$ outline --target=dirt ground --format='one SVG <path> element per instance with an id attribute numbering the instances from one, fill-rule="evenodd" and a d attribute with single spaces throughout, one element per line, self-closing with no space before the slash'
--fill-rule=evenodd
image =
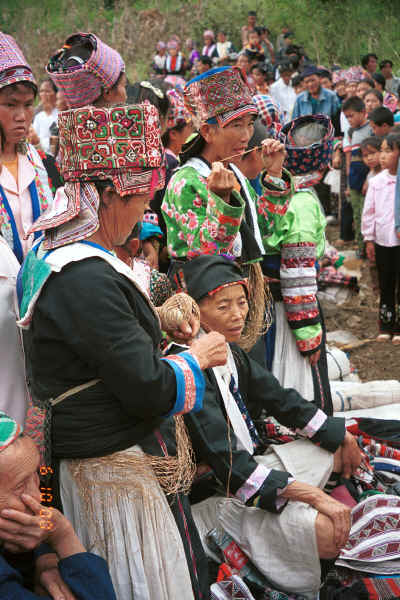
<path id="1" fill-rule="evenodd" d="M 370 275 L 368 261 L 361 261 L 360 293 L 354 295 L 345 303 L 340 306 L 324 308 L 324 313 L 328 332 L 340 329 L 349 331 L 362 340 L 376 337 L 378 333 L 378 293 L 374 292 Z M 390 342 L 381 343 L 372 341 L 363 346 L 348 351 L 351 363 L 358 373 L 363 382 L 381 379 L 400 379 L 400 345 L 394 345 Z M 334 245 L 338 235 L 338 226 L 328 226 L 327 231 L 327 239 Z"/>

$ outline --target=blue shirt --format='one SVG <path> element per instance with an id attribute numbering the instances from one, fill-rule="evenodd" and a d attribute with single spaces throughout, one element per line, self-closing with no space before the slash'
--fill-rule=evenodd
<path id="1" fill-rule="evenodd" d="M 292 115 L 292 119 L 302 116 L 308 115 L 323 114 L 328 116 L 331 118 L 337 113 L 340 107 L 340 102 L 336 93 L 321 87 L 319 97 L 317 98 L 313 98 L 308 91 L 302 92 L 296 99 Z"/>
<path id="2" fill-rule="evenodd" d="M 106 562 L 100 557 L 90 553 L 79 553 L 63 559 L 59 561 L 58 566 L 61 576 L 78 600 L 116 600 L 115 594 Z M 4 600 L 51 600 L 50 596 L 40 596 L 24 588 L 21 575 L 8 564 L 0 554 L 0 598 Z"/>

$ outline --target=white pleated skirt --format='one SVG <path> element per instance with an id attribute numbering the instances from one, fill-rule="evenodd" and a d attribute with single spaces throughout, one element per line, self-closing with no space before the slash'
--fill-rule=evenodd
<path id="1" fill-rule="evenodd" d="M 138 474 L 136 486 L 130 469 L 126 476 L 130 483 L 125 483 L 120 469 L 117 475 L 111 464 L 92 467 L 90 459 L 79 461 L 81 471 L 88 483 L 93 509 L 89 514 L 86 501 L 77 482 L 71 473 L 71 468 L 77 461 L 62 460 L 60 467 L 60 481 L 61 497 L 64 513 L 71 522 L 78 536 L 87 550 L 103 557 L 107 562 L 118 600 L 194 600 L 189 571 L 181 538 L 166 498 L 151 469 L 146 475 L 145 480 Z M 138 445 L 123 452 L 136 458 L 143 453 Z"/>

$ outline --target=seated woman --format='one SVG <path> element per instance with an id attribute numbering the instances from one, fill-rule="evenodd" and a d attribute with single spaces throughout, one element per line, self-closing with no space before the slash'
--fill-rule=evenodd
<path id="1" fill-rule="evenodd" d="M 24 587 L 21 574 L 9 565 L 4 556 L 4 551 L 15 553 L 25 552 L 38 548 L 37 573 L 41 587 L 47 588 L 46 598 L 64 597 L 72 592 L 77 600 L 116 600 L 115 594 L 106 562 L 98 556 L 86 551 L 67 518 L 54 507 L 45 508 L 40 504 L 41 496 L 37 472 L 39 467 L 39 453 L 31 439 L 23 435 L 21 426 L 4 412 L 0 412 L 0 484 L 1 488 L 0 507 L 0 539 L 2 543 L 0 554 L 0 597 L 5 599 L 26 600 L 43 599 L 43 594 L 37 595 Z M 37 548 L 44 541 L 48 543 Z"/>
<path id="2" fill-rule="evenodd" d="M 161 359 L 159 348 L 162 335 L 158 316 L 135 272 L 115 256 L 113 248 L 124 244 L 136 223 L 141 220 L 152 190 L 160 184 L 159 172 L 163 159 L 160 127 L 156 108 L 147 103 L 108 108 L 86 107 L 63 112 L 59 117 L 61 163 L 65 184 L 65 197 L 34 226 L 45 231 L 43 241 L 28 254 L 19 278 L 21 326 L 27 328 L 25 343 L 32 395 L 36 406 L 46 410 L 47 423 L 51 423 L 51 465 L 59 477 L 59 491 L 64 511 L 84 543 L 108 558 L 111 575 L 119 600 L 140 600 L 178 598 L 189 600 L 205 597 L 208 588 L 207 567 L 185 494 L 191 482 L 189 447 L 181 416 L 171 417 L 201 407 L 204 385 L 201 368 L 226 362 L 226 354 L 222 336 L 214 332 L 209 339 L 196 341 L 190 350 L 170 359 Z M 162 422 L 166 428 L 164 436 L 158 431 Z M 46 438 L 46 450 L 50 454 L 50 439 Z"/>
<path id="3" fill-rule="evenodd" d="M 184 416 L 192 442 L 198 464 L 204 463 L 212 469 L 209 498 L 191 508 L 200 532 L 205 533 L 219 524 L 231 535 L 262 573 L 278 586 L 289 591 L 300 593 L 311 599 L 316 597 L 320 583 L 320 558 L 334 558 L 346 542 L 350 527 L 350 510 L 322 491 L 333 469 L 348 478 L 361 462 L 356 440 L 346 432 L 344 420 L 328 416 L 313 404 L 306 401 L 294 389 L 283 389 L 273 375 L 261 367 L 236 345 L 240 340 L 248 313 L 248 283 L 242 271 L 235 263 L 220 256 L 202 256 L 185 263 L 182 270 L 187 291 L 199 304 L 203 331 L 219 331 L 229 343 L 227 366 L 206 370 L 206 391 L 203 411 Z M 263 410 L 284 425 L 296 429 L 305 439 L 281 445 L 272 445 L 265 454 L 254 421 Z M 192 494 L 197 493 L 195 483 Z"/>

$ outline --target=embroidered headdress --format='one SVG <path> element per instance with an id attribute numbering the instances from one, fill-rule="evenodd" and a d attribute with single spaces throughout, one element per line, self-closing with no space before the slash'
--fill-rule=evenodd
<path id="1" fill-rule="evenodd" d="M 20 82 L 30 82 L 36 89 L 37 87 L 32 71 L 23 54 L 13 37 L 4 33 L 0 32 L 0 89 L 12 84 Z"/>
<path id="2" fill-rule="evenodd" d="M 23 428 L 11 417 L 2 411 L 0 411 L 0 452 L 6 449 L 10 445 L 22 434 Z"/>
<path id="3" fill-rule="evenodd" d="M 184 90 L 185 105 L 191 115 L 196 129 L 206 122 L 217 122 L 222 128 L 233 120 L 247 113 L 258 114 L 257 109 L 253 101 L 250 88 L 239 69 L 235 67 L 219 67 L 210 70 L 194 78 L 187 83 Z"/>
<path id="4" fill-rule="evenodd" d="M 332 152 L 334 132 L 331 120 L 326 115 L 302 116 L 284 125 L 280 134 L 280 139 L 285 145 L 287 155 L 285 163 L 285 167 L 294 175 L 304 175 L 309 173 L 320 172 L 324 170 L 329 164 Z"/>
<path id="5" fill-rule="evenodd" d="M 261 121 L 268 131 L 268 135 L 272 137 L 277 138 L 282 128 L 282 116 L 279 107 L 272 97 L 265 94 L 258 94 L 253 97 L 254 101 L 258 110 Z"/>
<path id="6" fill-rule="evenodd" d="M 118 195 L 144 194 L 164 186 L 163 152 L 158 112 L 156 108 L 148 103 L 134 105 L 128 105 L 105 108 L 87 107 L 59 112 L 59 124 L 61 171 L 66 185 L 57 191 L 52 208 L 39 218 L 30 229 L 27 235 L 38 230 L 46 231 L 44 247 L 49 249 L 86 238 L 97 230 L 99 225 L 98 219 L 99 195 L 92 181 L 109 180 L 114 184 Z"/>
<path id="7" fill-rule="evenodd" d="M 185 106 L 182 94 L 175 90 L 168 90 L 167 95 L 169 99 L 170 105 L 168 112 L 166 125 L 167 129 L 171 129 L 175 127 L 179 124 L 183 122 L 188 123 L 191 121 L 191 117 L 188 111 Z"/>
<path id="8" fill-rule="evenodd" d="M 51 58 L 46 68 L 48 74 L 58 88 L 63 92 L 70 107 L 76 108 L 91 104 L 100 97 L 104 89 L 110 89 L 117 81 L 121 74 L 125 69 L 124 61 L 118 52 L 101 41 L 96 35 L 89 33 L 78 33 L 69 37 L 60 51 Z M 78 48 L 85 51 L 78 52 Z M 77 51 L 75 55 L 74 51 L 75 47 Z"/>

